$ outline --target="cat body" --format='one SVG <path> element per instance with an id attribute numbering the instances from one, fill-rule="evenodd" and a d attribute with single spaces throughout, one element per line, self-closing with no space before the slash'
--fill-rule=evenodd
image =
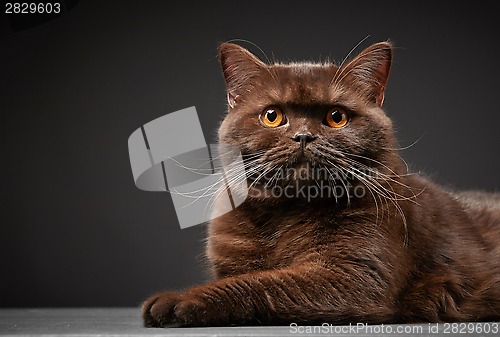
<path id="1" fill-rule="evenodd" d="M 351 60 L 340 65 L 300 63 L 266 65 L 242 47 L 227 43 L 220 47 L 220 59 L 227 86 L 229 111 L 219 130 L 219 142 L 236 146 L 245 158 L 250 193 L 245 202 L 231 212 L 215 219 L 209 224 L 207 255 L 213 267 L 214 282 L 181 292 L 163 292 L 150 297 L 142 307 L 145 326 L 212 326 L 304 323 L 308 324 L 387 323 L 500 320 L 500 195 L 479 192 L 454 193 L 417 174 L 410 174 L 399 155 L 391 121 L 382 109 L 385 89 L 392 59 L 392 44 L 385 42 L 370 46 Z M 320 170 L 327 173 L 319 178 L 312 173 Z"/>

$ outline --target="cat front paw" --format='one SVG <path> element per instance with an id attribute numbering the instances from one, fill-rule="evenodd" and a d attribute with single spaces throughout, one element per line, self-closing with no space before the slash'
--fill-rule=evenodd
<path id="1" fill-rule="evenodd" d="M 181 301 L 181 294 L 170 292 L 164 292 L 153 295 L 146 300 L 142 307 L 142 316 L 145 327 L 163 327 L 176 324 L 174 309 L 177 303 Z"/>
<path id="2" fill-rule="evenodd" d="M 208 325 L 207 314 L 208 314 L 206 305 L 201 301 L 188 296 L 187 294 L 170 292 L 164 292 L 152 296 L 146 300 L 142 307 L 142 315 L 145 327 L 170 327 L 193 326 L 204 326 Z"/>

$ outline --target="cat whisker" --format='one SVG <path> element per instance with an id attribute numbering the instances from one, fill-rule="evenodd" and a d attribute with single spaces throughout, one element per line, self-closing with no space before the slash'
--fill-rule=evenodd
<path id="1" fill-rule="evenodd" d="M 347 156 L 351 156 L 359 158 L 370 161 L 386 169 L 395 176 L 397 177 L 401 176 L 401 175 L 395 172 L 395 171 L 385 164 L 379 161 L 372 158 L 352 153 L 343 153 Z M 408 173 L 408 171 L 405 172 Z"/>
<path id="2" fill-rule="evenodd" d="M 343 179 L 339 179 L 344 188 L 344 189 L 346 193 L 347 199 L 347 203 L 349 206 L 351 202 L 350 198 L 349 189 L 348 189 L 346 184 Z M 328 161 L 330 165 L 331 165 L 338 171 L 343 171 L 340 167 L 333 163 L 329 161 Z"/>
<path id="3" fill-rule="evenodd" d="M 223 192 L 227 191 L 227 189 L 233 187 L 238 186 L 244 182 L 254 173 L 259 171 L 259 166 L 248 167 L 248 165 L 245 170 L 241 170 L 238 174 L 229 178 L 224 177 L 224 184 L 220 184 L 218 189 L 210 198 L 205 208 L 205 212 L 207 212 L 213 208 L 214 204 L 219 197 Z"/>
<path id="4" fill-rule="evenodd" d="M 210 197 L 205 208 L 205 212 L 207 212 L 207 208 L 211 209 L 215 201 L 229 186 L 235 186 L 240 183 L 247 179 L 247 174 L 255 172 L 258 168 L 256 167 L 250 168 L 247 161 L 245 169 L 242 170 L 240 166 L 233 168 L 225 170 L 225 175 L 221 171 L 219 174 L 219 179 L 209 186 L 207 186 L 197 190 L 183 193 L 181 193 L 175 190 L 173 192 L 179 195 L 186 197 L 193 198 L 194 200 L 188 204 L 183 207 L 187 207 L 193 204 L 198 201 L 202 198 L 206 197 Z M 242 172 L 235 176 L 231 176 L 231 179 L 227 179 L 226 175 L 233 170 L 237 170 Z M 203 192 L 201 195 L 189 196 L 192 194 L 200 194 L 198 193 Z M 256 161 L 260 158 L 256 158 L 252 161 Z M 251 160 L 249 164 L 254 164 Z"/>
<path id="5" fill-rule="evenodd" d="M 405 232 L 405 244 L 407 243 L 408 237 L 407 221 L 403 210 L 399 204 L 397 199 L 386 194 L 387 192 L 391 193 L 389 191 L 379 184 L 374 184 L 374 182 L 359 175 L 355 172 L 351 171 L 350 173 L 354 176 L 365 183 L 365 187 L 367 185 L 371 185 L 377 193 L 385 199 L 391 201 L 392 205 L 393 204 L 397 211 L 400 215 L 404 226 Z M 379 187 L 383 189 L 381 191 Z"/>
<path id="6" fill-rule="evenodd" d="M 349 173 L 349 174 L 357 179 L 365 185 L 370 192 L 370 193 L 375 192 L 379 196 L 383 198 L 387 201 L 391 201 L 396 209 L 400 214 L 403 220 L 406 229 L 406 217 L 403 211 L 398 202 L 402 200 L 406 200 L 415 202 L 415 200 L 406 197 L 396 193 L 390 184 L 388 184 L 392 190 L 389 190 L 381 184 L 371 175 L 367 175 L 363 172 L 358 170 L 355 164 L 362 164 L 351 160 L 351 167 L 345 167 L 337 165 L 329 160 L 327 161 L 336 168 Z M 374 199 L 375 203 L 377 203 L 375 197 Z M 378 203 L 376 206 L 378 210 Z"/>
<path id="7" fill-rule="evenodd" d="M 249 187 L 249 190 L 256 186 L 259 182 L 267 173 L 271 171 L 278 166 L 276 165 L 272 165 L 274 166 L 269 167 L 266 169 L 253 181 L 252 182 Z"/>
<path id="8" fill-rule="evenodd" d="M 397 148 L 383 147 L 381 147 L 382 149 L 392 151 L 399 151 L 406 150 L 412 147 L 418 143 L 425 135 L 425 133 L 420 136 L 420 137 L 410 144 L 406 146 Z"/>
<path id="9" fill-rule="evenodd" d="M 275 174 L 271 177 L 271 179 L 265 184 L 265 188 L 266 187 L 272 186 L 271 185 L 274 179 L 275 179 L 276 182 L 275 187 L 278 181 L 277 178 L 281 171 L 283 167 L 283 165 L 280 165 L 276 170 Z"/>
<path id="10" fill-rule="evenodd" d="M 387 175 L 382 173 L 352 159 L 344 158 L 344 160 L 354 167 L 358 167 L 365 170 L 369 172 L 374 174 L 372 175 L 367 174 L 364 172 L 358 170 L 360 174 L 366 175 L 371 179 L 378 179 L 387 182 L 395 194 L 401 198 L 400 200 L 408 200 L 418 204 L 415 200 L 417 196 L 422 192 L 416 195 L 411 187 L 394 178 L 399 178 L 400 176 Z M 389 182 L 392 182 L 400 186 L 405 188 L 414 195 L 411 197 L 406 197 L 395 192 L 392 186 Z"/>

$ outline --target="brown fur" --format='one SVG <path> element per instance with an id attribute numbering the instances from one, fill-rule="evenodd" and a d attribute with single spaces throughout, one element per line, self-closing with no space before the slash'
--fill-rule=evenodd
<path id="1" fill-rule="evenodd" d="M 320 197 L 309 200 L 302 198 L 277 198 L 267 195 L 251 196 L 235 210 L 210 222 L 207 254 L 213 265 L 215 281 L 179 293 L 165 292 L 150 297 L 142 307 L 145 326 L 215 326 L 259 324 L 324 323 L 340 324 L 361 322 L 386 323 L 500 320 L 500 196 L 484 193 L 453 193 L 416 174 L 409 174 L 399 156 L 391 122 L 381 107 L 392 58 L 392 46 L 386 42 L 373 45 L 344 65 L 299 63 L 266 65 L 246 50 L 234 44 L 224 43 L 220 48 L 221 63 L 228 90 L 229 111 L 219 130 L 219 141 L 237 146 L 247 159 L 259 152 L 258 172 L 275 165 L 305 170 L 327 165 L 331 161 L 346 171 L 358 167 L 380 172 L 379 185 L 368 185 L 372 191 L 362 198 Z M 261 126 L 258 116 L 268 106 L 280 106 L 288 120 L 288 124 L 272 129 Z M 350 112 L 350 121 L 345 128 L 333 129 L 321 122 L 331 106 L 342 106 Z M 292 139 L 297 132 L 309 132 L 318 137 L 302 151 L 298 142 Z M 367 185 L 360 176 L 330 181 L 330 185 L 350 182 L 355 186 Z M 255 176 L 249 176 L 257 189 L 266 190 Z M 293 177 L 280 184 L 291 184 Z"/>

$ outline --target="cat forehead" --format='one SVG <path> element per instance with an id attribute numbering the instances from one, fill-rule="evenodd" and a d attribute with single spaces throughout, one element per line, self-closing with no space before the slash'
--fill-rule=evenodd
<path id="1" fill-rule="evenodd" d="M 306 105 L 310 104 L 325 103 L 331 102 L 335 95 L 331 82 L 338 68 L 334 65 L 329 63 L 321 64 L 320 63 L 302 63 L 278 64 L 273 66 L 273 72 L 276 76 L 275 81 L 270 81 L 268 85 L 275 86 L 274 90 L 270 92 L 274 94 L 274 99 L 281 101 L 298 103 Z"/>

